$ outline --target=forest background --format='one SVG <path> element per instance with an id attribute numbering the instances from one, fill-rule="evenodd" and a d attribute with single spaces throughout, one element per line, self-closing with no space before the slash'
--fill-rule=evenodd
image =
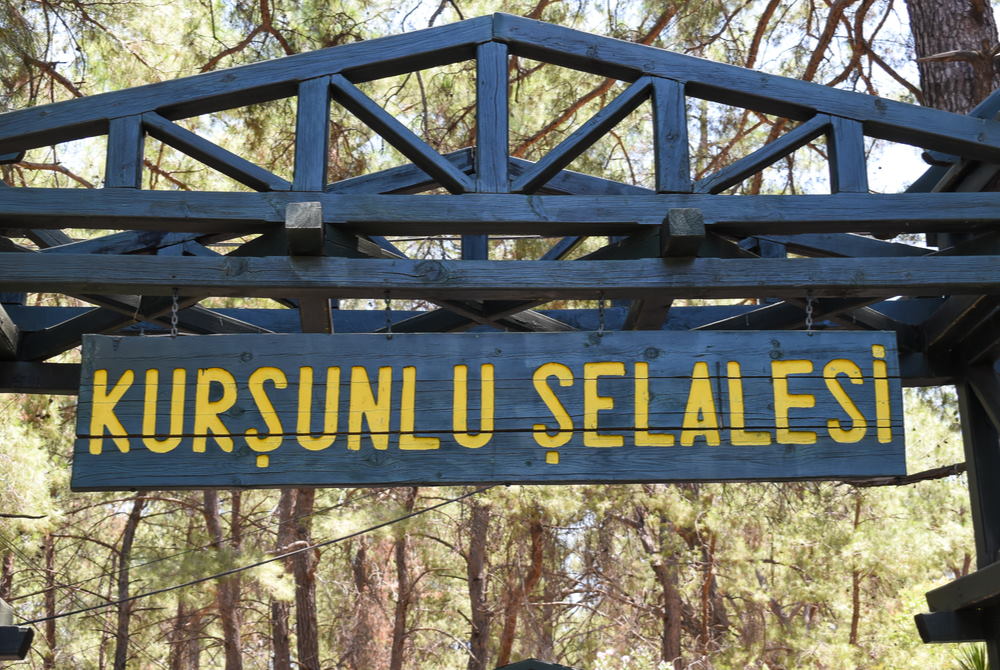
<path id="1" fill-rule="evenodd" d="M 953 648 L 920 644 L 911 615 L 924 610 L 923 592 L 974 569 L 966 482 L 963 474 L 913 482 L 496 487 L 419 516 L 235 575 L 115 605 L 124 596 L 167 587 L 352 533 L 466 493 L 464 488 L 155 492 L 140 494 L 72 494 L 68 485 L 74 397 L 9 395 L 0 399 L 0 592 L 26 621 L 107 603 L 94 611 L 41 622 L 25 668 L 205 668 L 486 669 L 532 656 L 586 670 L 641 668 L 958 668 Z M 994 65 L 998 39 L 992 6 L 985 0 L 709 0 L 694 2 L 536 0 L 532 2 L 285 0 L 0 0 L 0 111 L 99 93 L 503 11 L 768 72 L 965 113 L 1000 84 Z M 522 59 L 511 59 L 511 154 L 536 160 L 621 89 L 623 84 Z M 362 88 L 443 153 L 473 144 L 474 67 L 460 64 L 363 84 Z M 287 100 L 186 120 L 184 125 L 288 179 L 292 165 L 294 106 Z M 788 129 L 786 120 L 697 101 L 689 111 L 693 174 L 713 172 Z M 953 391 L 907 390 L 907 463 L 911 474 L 964 460 Z M 7 184 L 91 188 L 101 185 L 102 138 L 37 150 L 1 172 Z M 651 140 L 642 107 L 570 168 L 644 185 L 652 175 Z M 405 161 L 340 110 L 331 115 L 330 178 L 334 180 L 382 169 Z M 825 190 L 821 139 L 737 188 L 740 193 L 805 193 Z M 148 139 L 145 188 L 234 190 L 239 186 Z M 918 151 L 871 143 L 873 189 L 901 192 L 922 170 Z M 455 256 L 455 239 L 396 239 L 413 255 Z M 545 241 L 522 238 L 492 240 L 493 257 L 531 257 Z M 29 295 L 37 304 L 74 304 L 52 295 Z"/>

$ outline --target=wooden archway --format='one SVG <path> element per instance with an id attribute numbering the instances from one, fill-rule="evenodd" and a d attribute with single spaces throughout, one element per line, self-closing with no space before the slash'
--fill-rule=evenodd
<path id="1" fill-rule="evenodd" d="M 894 330 L 900 346 L 904 384 L 959 386 L 979 571 L 927 594 L 932 613 L 917 619 L 926 641 L 988 640 L 993 667 L 1000 667 L 1000 633 L 994 624 L 1000 605 L 1000 489 L 990 484 L 1000 468 L 1000 270 L 1000 194 L 980 190 L 995 177 L 1000 159 L 1000 97 L 994 96 L 966 117 L 739 68 L 498 13 L 450 25 L 0 115 L 0 155 L 15 163 L 27 149 L 98 135 L 108 135 L 104 188 L 95 191 L 0 187 L 0 291 L 0 390 L 39 393 L 74 393 L 79 368 L 47 360 L 78 345 L 83 334 L 164 330 L 175 290 L 180 296 L 179 328 L 190 333 L 361 332 L 382 329 L 382 318 L 363 311 L 331 310 L 337 298 L 413 298 L 439 305 L 392 324 L 395 332 L 451 332 L 482 324 L 529 332 L 593 328 L 596 311 L 535 311 L 551 299 L 615 299 L 630 305 L 608 313 L 609 329 L 761 330 L 802 328 L 807 294 L 826 330 Z M 630 82 L 624 91 L 538 162 L 508 156 L 508 58 L 513 54 Z M 477 65 L 476 147 L 441 156 L 356 87 L 359 82 L 471 59 Z M 187 117 L 290 96 L 297 102 L 294 178 L 289 182 L 176 124 Z M 685 102 L 689 97 L 734 105 L 799 122 L 785 135 L 698 182 L 690 178 Z M 656 163 L 655 189 L 651 190 L 565 170 L 574 159 L 646 100 L 651 100 Z M 410 165 L 334 183 L 326 181 L 329 105 L 342 105 L 410 160 Z M 829 195 L 735 196 L 723 192 L 822 135 L 827 138 L 831 191 Z M 257 191 L 246 193 L 143 191 L 143 139 L 147 134 Z M 868 193 L 865 137 L 910 144 L 928 151 L 936 165 L 907 190 L 892 195 Z M 461 260 L 409 259 L 383 237 L 403 232 L 462 236 Z M 557 240 L 540 259 L 514 261 L 489 259 L 487 240 L 490 234 L 540 234 Z M 282 301 L 293 310 L 211 310 L 197 305 L 206 296 L 267 297 Z M 23 292 L 53 292 L 77 297 L 95 306 L 87 309 L 25 306 Z M 670 307 L 675 299 L 691 298 L 778 298 L 765 304 L 724 307 Z M 581 261 L 564 259 L 587 236 L 610 236 L 614 241 Z M 224 256 L 209 248 L 212 241 L 260 234 Z M 930 249 L 887 240 L 903 232 L 927 234 Z M 72 229 L 104 229 L 109 234 L 81 241 L 72 237 Z M 451 195 L 414 196 L 440 186 Z"/>

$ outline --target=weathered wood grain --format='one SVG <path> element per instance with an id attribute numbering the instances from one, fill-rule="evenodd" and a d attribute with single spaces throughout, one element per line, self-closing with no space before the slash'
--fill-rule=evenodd
<path id="1" fill-rule="evenodd" d="M 40 254 L 0 253 L 0 291 L 170 295 L 175 286 L 185 294 L 208 296 L 248 296 L 282 298 L 297 295 L 370 298 L 383 296 L 387 289 L 397 298 L 530 300 L 581 299 L 629 299 L 651 297 L 696 297 L 739 298 L 769 296 L 800 298 L 809 289 L 815 297 L 876 297 L 936 295 L 951 293 L 1000 294 L 1000 283 L 995 279 L 996 256 L 946 257 L 871 259 L 831 258 L 807 259 L 640 259 L 625 261 L 459 261 L 284 257 L 238 258 L 64 255 L 56 265 Z"/>
<path id="2" fill-rule="evenodd" d="M 156 111 L 167 119 L 174 120 L 294 95 L 298 82 L 344 71 L 357 82 L 465 60 L 473 56 L 476 45 L 491 40 L 491 17 L 481 17 L 451 25 L 328 48 L 254 64 L 220 70 L 164 82 L 16 111 L 3 115 L 0 121 L 0 153 L 12 152 L 104 133 L 110 118 Z"/>
<path id="3" fill-rule="evenodd" d="M 435 484 L 493 481 L 526 482 L 715 480 L 837 478 L 902 472 L 902 406 L 892 336 L 879 333 L 631 333 L 608 333 L 413 335 L 324 335 L 184 338 L 88 337 L 85 348 L 73 485 L 77 489 L 228 486 Z M 161 369 L 159 431 L 165 431 L 168 372 L 182 366 L 191 385 L 198 370 L 217 367 L 233 373 L 236 383 L 233 405 L 220 415 L 235 444 L 233 451 L 223 451 L 209 434 L 205 453 L 192 453 L 195 387 L 187 388 L 180 443 L 168 453 L 149 452 L 142 444 L 145 370 Z M 321 452 L 300 448 L 295 437 L 300 367 L 305 364 L 323 372 L 313 386 L 314 430 L 319 430 L 326 367 L 340 366 L 337 438 Z M 468 365 L 468 428 L 475 433 L 480 427 L 479 366 L 492 363 L 496 377 L 494 424 L 488 444 L 475 449 L 460 445 L 453 435 L 453 366 L 457 364 Z M 107 436 L 98 455 L 89 451 L 93 374 L 104 368 L 112 385 L 130 368 L 139 374 L 113 410 L 131 439 L 131 451 L 122 454 Z M 391 367 L 389 424 L 376 430 L 361 422 L 358 449 L 347 448 L 352 390 L 349 368 L 363 367 L 373 382 L 380 367 Z M 792 405 L 787 429 L 816 435 L 814 444 L 780 444 L 774 425 L 772 360 L 812 360 L 813 372 L 789 375 L 789 393 L 814 395 L 814 407 Z M 267 384 L 265 391 L 281 424 L 283 437 L 263 467 L 244 438 L 252 428 L 267 431 L 246 383 L 251 371 L 282 369 L 289 383 L 282 388 Z M 828 419 L 850 428 L 855 423 L 831 395 L 821 372 L 829 360 L 855 360 L 863 376 L 861 384 L 841 384 L 868 425 L 853 443 L 836 442 L 827 436 Z M 567 441 L 559 447 L 536 443 L 534 425 L 546 425 L 551 436 L 560 428 L 531 379 L 538 366 L 553 362 L 565 365 L 573 380 L 566 386 L 544 377 L 572 423 Z M 674 433 L 676 446 L 644 447 L 638 434 L 635 380 L 640 361 L 648 367 L 648 430 Z M 884 347 L 891 419 L 890 435 L 876 437 L 873 345 Z M 404 366 L 414 366 L 415 424 L 405 426 L 399 410 L 405 402 L 400 379 Z M 717 421 L 721 444 L 713 447 L 711 436 L 691 434 L 687 447 L 678 441 L 686 415 L 688 420 Z M 746 446 L 730 443 L 742 414 L 745 430 L 770 433 L 769 444 Z M 621 370 L 604 369 L 591 392 L 586 389 L 584 363 L 618 361 Z M 696 369 L 704 369 L 704 410 L 687 408 Z M 402 433 L 439 439 L 436 448 L 402 445 Z M 741 389 L 736 391 L 727 379 L 729 361 L 740 362 Z M 386 449 L 375 448 L 370 435 L 387 434 Z M 602 436 L 622 446 L 587 446 Z M 546 458 L 553 450 L 560 454 L 556 464 Z M 732 408 L 743 398 L 743 412 Z M 597 422 L 585 426 L 585 415 Z"/>
<path id="4" fill-rule="evenodd" d="M 494 38 L 508 44 L 513 54 L 606 76 L 632 81 L 644 75 L 684 79 L 687 95 L 804 121 L 817 113 L 836 115 L 862 122 L 866 135 L 994 162 L 1000 158 L 1000 123 L 836 89 L 818 84 L 764 73 L 605 37 L 592 35 L 571 29 L 506 14 L 496 14 L 494 20 Z"/>
<path id="5" fill-rule="evenodd" d="M 292 189 L 296 191 L 320 191 L 325 187 L 327 170 L 330 115 L 330 77 L 319 77 L 300 82 L 297 91 L 294 170 L 293 175 Z"/>
<path id="6" fill-rule="evenodd" d="M 142 182 L 144 135 L 140 115 L 133 115 L 111 119 L 109 123 L 106 153 L 104 186 L 108 188 L 141 188 Z"/>
<path id="7" fill-rule="evenodd" d="M 326 223 L 339 223 L 365 234 L 453 234 L 626 235 L 645 225 L 659 225 L 668 209 L 693 207 L 702 211 L 707 230 L 741 235 L 810 233 L 985 232 L 996 231 L 1000 193 L 854 194 L 787 196 L 719 196 L 700 194 L 585 196 L 467 194 L 457 198 L 450 196 L 267 192 L 262 193 L 191 192 L 10 188 L 0 192 L 0 216 L 8 225 L 37 230 L 63 228 L 168 230 L 172 232 L 255 233 L 284 221 L 284 210 L 290 202 L 321 201 Z"/>
<path id="8" fill-rule="evenodd" d="M 660 78 L 654 78 L 652 84 L 652 96 L 654 135 L 654 160 L 656 179 L 656 191 L 662 193 L 686 193 L 692 190 L 686 111 L 686 101 L 683 82 Z"/>
<path id="9" fill-rule="evenodd" d="M 836 193 L 868 193 L 867 163 L 865 151 L 864 134 L 861 122 L 836 116 L 831 116 L 827 142 L 831 192 Z"/>

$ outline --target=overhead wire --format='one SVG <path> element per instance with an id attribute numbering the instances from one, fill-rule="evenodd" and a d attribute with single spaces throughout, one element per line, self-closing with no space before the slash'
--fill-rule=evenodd
<path id="1" fill-rule="evenodd" d="M 354 503 L 359 502 L 378 495 L 380 491 L 376 489 L 360 496 L 302 514 L 296 515 L 289 518 L 287 522 L 291 522 L 317 515 Z M 198 551 L 210 548 L 216 545 L 216 541 L 193 547 L 131 565 L 130 571 Z M 57 584 L 52 588 L 65 589 L 70 589 L 106 576 L 114 576 L 118 570 L 109 570 L 74 582 Z M 11 603 L 26 598 L 45 593 L 48 589 L 43 590 L 7 599 Z M 281 524 L 282 520 L 276 520 L 266 524 L 258 524 L 267 527 L 273 527 Z M 222 543 L 232 539 L 232 533 L 222 538 Z"/>
<path id="2" fill-rule="evenodd" d="M 110 607 L 152 596 L 170 592 L 236 574 L 302 553 L 348 540 L 407 520 L 474 496 L 494 488 L 498 484 L 491 484 L 473 490 L 430 506 L 409 512 L 400 516 L 353 532 L 342 536 L 322 541 L 249 564 L 181 583 L 141 593 L 95 605 L 22 622 L 26 625 L 33 625 Z"/>

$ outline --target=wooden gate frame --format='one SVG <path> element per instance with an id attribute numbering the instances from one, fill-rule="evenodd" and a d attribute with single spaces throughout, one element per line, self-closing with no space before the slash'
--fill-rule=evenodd
<path id="1" fill-rule="evenodd" d="M 897 332 L 904 384 L 958 386 L 979 570 L 927 594 L 932 613 L 917 616 L 925 642 L 987 641 L 992 669 L 1000 666 L 1000 487 L 990 484 L 1000 468 L 1000 194 L 989 191 L 1000 166 L 1000 95 L 994 94 L 967 117 L 739 68 L 505 14 L 495 14 L 453 24 L 0 115 L 0 162 L 16 163 L 27 149 L 107 134 L 104 189 L 0 188 L 0 363 L 0 391 L 75 394 L 79 366 L 45 361 L 78 345 L 83 334 L 165 330 L 174 296 L 180 294 L 179 328 L 190 333 L 378 331 L 385 321 L 377 311 L 333 310 L 338 297 L 422 299 L 440 308 L 395 316 L 394 332 L 458 331 L 481 324 L 522 331 L 593 329 L 598 310 L 534 310 L 553 299 L 611 299 L 629 305 L 606 311 L 608 329 L 795 329 L 803 327 L 807 299 L 823 328 L 889 330 Z M 508 59 L 512 54 L 629 82 L 629 87 L 536 163 L 508 155 Z M 472 59 L 477 66 L 476 147 L 442 156 L 362 92 L 357 83 Z M 291 183 L 174 123 L 179 119 L 290 96 L 297 100 L 294 176 Z M 700 181 L 690 177 L 685 102 L 689 97 L 724 103 L 801 122 L 783 136 Z M 651 100 L 656 162 L 655 191 L 569 171 L 564 168 L 645 100 Z M 412 164 L 330 184 L 325 177 L 330 101 L 342 105 L 410 160 Z M 828 150 L 831 195 L 734 196 L 722 192 L 825 134 Z M 256 193 L 143 191 L 143 144 L 146 134 L 252 188 Z M 867 181 L 865 137 L 922 147 L 933 166 L 903 194 L 870 194 Z M 409 259 L 382 236 L 402 234 L 461 234 L 461 260 Z M 540 259 L 519 261 L 489 260 L 489 235 L 536 234 L 560 238 Z M 197 305 L 206 296 L 271 297 L 293 310 L 211 310 Z M 67 294 L 93 304 L 93 308 L 25 306 L 24 292 Z M 769 298 L 757 306 L 670 307 L 681 298 Z M 581 260 L 565 260 L 583 238 L 609 235 L 612 242 Z M 259 232 L 260 236 L 222 257 L 206 245 Z M 900 233 L 925 233 L 934 250 L 886 240 Z M 62 230 L 74 228 L 122 231 L 78 242 Z M 452 195 L 413 195 L 441 186 Z M 37 251 L 15 243 L 19 236 L 34 241 Z"/>

